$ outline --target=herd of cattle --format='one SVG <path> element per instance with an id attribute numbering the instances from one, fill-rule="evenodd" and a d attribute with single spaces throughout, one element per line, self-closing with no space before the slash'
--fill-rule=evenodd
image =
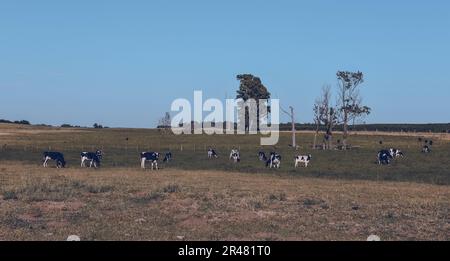
<path id="1" fill-rule="evenodd" d="M 378 164 L 381 165 L 389 165 L 393 159 L 401 157 L 404 157 L 404 155 L 402 151 L 398 149 L 392 148 L 391 148 L 387 150 L 382 150 L 378 152 L 377 156 Z M 431 149 L 429 145 L 426 145 L 422 147 L 422 153 L 430 153 L 431 151 Z M 432 143 L 433 142 L 429 143 L 432 144 Z"/>
<path id="2" fill-rule="evenodd" d="M 81 167 L 87 167 L 86 163 L 89 163 L 89 167 L 98 168 L 103 157 L 103 153 L 100 149 L 95 152 L 81 152 Z M 158 152 L 140 152 L 141 168 L 146 169 L 146 162 L 150 162 L 152 171 L 154 168 L 158 170 L 158 164 L 161 154 Z M 275 152 L 271 152 L 269 158 L 262 150 L 258 154 L 259 160 L 265 163 L 266 167 L 273 168 L 280 168 L 281 162 L 281 155 Z M 65 168 L 66 162 L 62 153 L 58 152 L 43 152 L 43 166 L 48 168 L 48 161 L 52 160 L 55 161 L 57 168 Z M 306 156 L 295 156 L 295 167 L 298 167 L 299 163 L 303 163 L 306 168 L 311 159 L 311 154 Z M 240 162 L 241 158 L 240 153 L 238 149 L 232 149 L 229 158 L 235 163 Z M 218 158 L 218 154 L 215 149 L 209 148 L 207 154 L 208 159 Z M 172 160 L 172 152 L 167 152 L 164 157 L 163 162 L 168 162 Z"/>
<path id="3" fill-rule="evenodd" d="M 100 149 L 95 152 L 81 152 L 81 167 L 87 167 L 86 163 L 89 163 L 89 168 L 96 168 L 100 167 L 100 164 L 103 157 L 103 153 Z M 377 160 L 379 165 L 389 165 L 393 159 L 405 156 L 401 150 L 394 148 L 378 151 Z M 281 165 L 281 155 L 275 152 L 270 152 L 268 158 L 264 151 L 258 151 L 258 157 L 260 161 L 264 162 L 266 167 L 279 169 Z M 140 152 L 141 168 L 146 169 L 146 162 L 151 162 L 151 169 L 158 169 L 158 163 L 161 154 L 157 152 Z M 66 166 L 66 162 L 62 153 L 58 152 L 43 152 L 43 166 L 47 168 L 49 159 L 55 161 L 57 168 L 63 168 Z M 313 156 L 309 155 L 299 155 L 294 158 L 294 165 L 296 169 L 301 163 L 307 168 Z M 236 163 L 240 162 L 241 158 L 240 153 L 238 149 L 232 149 L 230 154 L 229 159 Z M 207 157 L 210 159 L 218 158 L 218 154 L 216 150 L 210 147 L 207 152 Z M 172 160 L 172 152 L 167 152 L 164 157 L 163 162 L 168 162 Z M 432 149 L 426 144 L 422 149 L 422 153 L 430 153 Z"/>

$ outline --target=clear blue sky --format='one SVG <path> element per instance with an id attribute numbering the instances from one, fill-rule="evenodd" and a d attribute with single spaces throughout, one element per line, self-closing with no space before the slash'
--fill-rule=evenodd
<path id="1" fill-rule="evenodd" d="M 312 118 L 312 105 L 323 84 L 336 85 L 335 74 L 337 70 L 360 70 L 365 73 L 366 82 L 361 86 L 365 104 L 373 108 L 373 112 L 365 121 L 375 123 L 409 122 L 413 123 L 450 122 L 450 1 L 337 1 L 259 1 L 230 0 L 216 1 L 199 0 L 105 1 L 86 0 L 68 1 L 50 1 L 0 0 L 0 118 L 19 120 L 26 119 L 34 123 L 91 125 L 95 122 L 115 127 L 153 127 L 175 98 L 192 98 L 194 89 L 204 90 L 205 97 L 222 98 L 234 96 L 238 85 L 235 76 L 241 73 L 251 73 L 260 76 L 275 98 L 280 98 L 283 106 L 293 105 L 297 110 L 297 122 L 310 122 Z"/>

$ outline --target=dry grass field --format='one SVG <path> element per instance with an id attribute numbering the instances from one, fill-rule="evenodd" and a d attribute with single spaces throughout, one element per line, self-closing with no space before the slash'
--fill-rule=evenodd
<path id="1" fill-rule="evenodd" d="M 350 142 L 360 148 L 352 151 L 316 151 L 310 149 L 312 135 L 307 133 L 299 133 L 300 151 L 295 152 L 287 146 L 290 134 L 283 132 L 279 146 L 271 148 L 259 148 L 258 137 L 244 136 L 183 136 L 163 135 L 151 130 L 115 129 L 94 130 L 90 129 L 63 129 L 7 125 L 0 125 L 0 227 L 0 240 L 65 240 L 69 234 L 77 234 L 84 240 L 365 240 L 371 234 L 377 234 L 384 240 L 450 240 L 450 143 L 444 139 L 434 140 L 433 151 L 429 156 L 422 154 L 416 137 L 372 135 L 352 135 Z M 169 164 L 161 164 L 162 171 L 139 170 L 138 152 L 151 149 L 163 152 L 170 149 L 174 154 L 174 161 Z M 106 155 L 101 169 L 83 169 L 79 167 L 79 151 L 103 148 Z M 406 158 L 397 160 L 391 166 L 377 166 L 375 156 L 379 148 L 392 146 L 405 150 Z M 68 163 L 67 169 L 46 168 L 41 167 L 41 152 L 48 149 L 64 152 Z M 281 170 L 269 170 L 257 159 L 256 154 L 259 149 L 279 151 L 284 159 Z M 314 158 L 309 168 L 294 169 L 292 158 L 297 153 L 312 153 Z M 243 161 L 237 165 L 228 161 L 226 153 L 232 146 L 240 146 Z M 215 146 L 221 154 L 218 160 L 207 161 L 205 151 L 206 146 Z"/>
<path id="2" fill-rule="evenodd" d="M 84 240 L 365 240 L 369 234 L 377 234 L 384 240 L 450 240 L 450 188 L 446 186 L 397 182 L 353 181 L 341 181 L 311 178 L 282 177 L 270 174 L 247 174 L 218 171 L 185 171 L 181 170 L 143 171 L 128 168 L 106 169 L 96 171 L 75 169 L 44 169 L 31 165 L 22 165 L 16 162 L 2 162 L 1 170 L 0 238 L 4 240 L 64 240 L 69 234 L 77 234 Z"/>

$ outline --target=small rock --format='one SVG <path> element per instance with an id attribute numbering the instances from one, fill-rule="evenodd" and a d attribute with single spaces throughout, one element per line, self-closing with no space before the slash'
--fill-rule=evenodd
<path id="1" fill-rule="evenodd" d="M 367 239 L 367 241 L 381 241 L 380 237 L 376 235 L 370 235 Z"/>
<path id="2" fill-rule="evenodd" d="M 70 235 L 69 237 L 68 235 L 67 241 L 80 241 L 81 240 L 79 236 L 75 235 Z"/>
<path id="3" fill-rule="evenodd" d="M 183 236 L 176 236 L 177 239 L 182 240 L 186 237 Z"/>
<path id="4" fill-rule="evenodd" d="M 135 222 L 140 223 L 142 223 L 146 221 L 144 218 L 138 218 L 140 219 L 136 219 Z"/>

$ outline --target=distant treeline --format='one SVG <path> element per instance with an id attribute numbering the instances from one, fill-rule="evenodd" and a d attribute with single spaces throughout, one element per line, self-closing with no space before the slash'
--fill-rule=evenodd
<path id="1" fill-rule="evenodd" d="M 350 125 L 348 130 L 355 131 L 369 131 L 392 132 L 421 132 L 444 133 L 450 133 L 450 123 L 441 124 L 440 122 L 435 124 L 368 124 Z M 316 125 L 311 123 L 307 123 L 303 124 L 296 123 L 296 130 L 301 131 L 316 131 Z M 279 126 L 281 131 L 291 131 L 291 123 L 281 123 Z M 218 126 L 222 125 L 225 130 L 226 126 L 226 123 L 211 123 L 212 127 Z M 338 125 L 333 128 L 334 131 L 342 131 L 343 129 L 342 125 Z M 170 126 L 161 126 L 161 125 L 156 128 L 161 129 L 170 129 Z M 191 130 L 193 131 L 194 126 L 194 122 L 191 122 Z M 324 131 L 323 125 L 321 126 L 320 131 Z M 237 124 L 234 122 L 234 128 L 237 128 Z M 182 125 L 178 126 L 182 128 Z"/>
<path id="2" fill-rule="evenodd" d="M 0 119 L 0 123 L 18 124 L 25 125 L 30 125 L 30 122 L 25 120 L 17 121 L 11 121 L 3 119 Z"/>
<path id="3" fill-rule="evenodd" d="M 67 124 L 63 124 L 59 127 L 64 128 L 88 128 L 88 127 L 76 125 Z M 109 128 L 109 127 L 101 125 L 102 124 L 94 123 L 92 127 L 93 128 L 98 129 Z"/>
<path id="4" fill-rule="evenodd" d="M 2 119 L 0 119 L 0 123 L 16 124 L 25 125 L 30 125 L 42 127 L 58 127 L 58 126 L 49 125 L 45 124 L 31 124 L 29 121 L 25 120 L 17 121 L 13 121 Z M 59 126 L 61 128 L 88 128 L 88 127 L 76 125 L 67 124 L 63 124 Z M 109 127 L 101 125 L 101 124 L 96 123 L 94 124 L 93 124 L 92 128 L 101 129 L 105 128 L 109 128 Z"/>
<path id="5" fill-rule="evenodd" d="M 450 123 L 446 123 L 444 124 L 368 124 L 350 125 L 349 128 L 352 131 L 371 131 L 394 132 L 422 132 L 445 133 L 450 133 Z M 301 130 L 316 131 L 316 124 L 298 124 L 297 122 L 296 127 L 297 130 Z M 280 130 L 286 131 L 291 130 L 291 123 L 281 123 L 280 126 Z M 342 126 L 337 126 L 333 129 L 336 131 L 342 131 Z M 322 127 L 320 131 L 323 131 Z"/>
<path id="6" fill-rule="evenodd" d="M 393 132 L 421 132 L 444 133 L 450 133 L 450 123 L 434 123 L 432 124 L 368 124 L 350 125 L 349 128 L 352 131 L 370 131 Z M 307 123 L 303 124 L 296 123 L 296 130 L 303 131 L 316 131 L 316 125 L 311 123 Z M 2 119 L 0 119 L 0 123 L 4 123 L 26 125 L 32 125 L 28 120 L 13 121 Z M 280 131 L 291 131 L 291 123 L 280 123 Z M 82 126 L 66 124 L 62 124 L 62 125 L 58 127 L 65 128 L 88 128 Z M 97 123 L 96 123 L 91 127 L 96 128 L 110 128 Z M 342 131 L 342 126 L 339 125 L 334 128 L 335 131 Z M 52 125 L 38 124 L 34 126 L 42 126 L 53 127 Z M 156 128 L 170 128 L 170 126 L 159 126 Z M 234 126 L 236 129 L 237 125 L 235 122 Z M 319 129 L 323 132 L 323 127 Z M 225 129 L 225 123 L 222 123 Z M 194 125 L 192 121 L 192 129 Z M 213 128 L 216 124 L 212 124 Z"/>

